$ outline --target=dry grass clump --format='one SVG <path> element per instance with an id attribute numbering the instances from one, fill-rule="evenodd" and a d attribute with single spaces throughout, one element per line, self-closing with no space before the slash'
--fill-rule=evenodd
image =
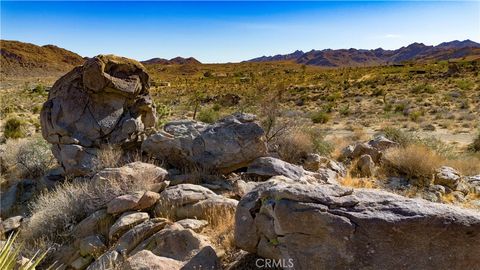
<path id="1" fill-rule="evenodd" d="M 132 181 L 120 178 L 118 179 L 101 179 L 97 181 L 90 179 L 83 179 L 77 178 L 72 181 L 68 181 L 58 186 L 53 190 L 40 194 L 36 200 L 30 205 L 31 211 L 31 216 L 27 225 L 28 229 L 22 232 L 21 238 L 27 242 L 27 248 L 35 249 L 37 242 L 44 242 L 44 245 L 50 245 L 61 244 L 67 242 L 71 239 L 71 232 L 75 225 L 83 219 L 97 210 L 105 207 L 108 202 L 114 198 L 121 195 L 147 189 L 155 180 L 153 177 L 145 177 L 138 181 Z"/>
<path id="2" fill-rule="evenodd" d="M 339 180 L 339 183 L 344 186 L 356 188 L 377 188 L 378 186 L 374 179 L 370 178 L 358 178 L 347 175 L 347 176 Z"/>
<path id="3" fill-rule="evenodd" d="M 205 234 L 209 236 L 213 244 L 222 249 L 227 253 L 232 251 L 235 247 L 234 238 L 235 211 L 223 208 L 217 208 L 207 211 L 207 220 L 209 223 L 208 227 L 204 230 Z"/>
<path id="4" fill-rule="evenodd" d="M 464 175 L 471 176 L 480 174 L 480 154 L 475 154 L 477 155 L 465 155 L 456 159 L 451 160 L 447 160 L 445 164 L 446 165 L 456 169 Z"/>
<path id="5" fill-rule="evenodd" d="M 432 150 L 422 145 L 417 145 L 413 144 L 403 148 L 394 148 L 388 149 L 385 153 L 385 165 L 386 169 L 392 169 L 396 171 L 400 174 L 405 175 L 411 179 L 417 186 L 428 186 L 433 178 L 433 175 L 436 169 L 443 165 L 444 159 Z"/>
<path id="6" fill-rule="evenodd" d="M 284 160 L 288 162 L 298 164 L 305 158 L 308 153 L 311 153 L 314 147 L 311 136 L 299 130 L 295 130 L 287 133 L 283 136 L 277 139 L 277 151 L 280 157 Z"/>
<path id="7" fill-rule="evenodd" d="M 298 164 L 302 162 L 306 157 L 307 154 L 312 153 L 316 153 L 325 156 L 330 156 L 334 149 L 334 147 L 331 143 L 326 141 L 323 134 L 319 129 L 309 128 L 296 128 L 289 131 L 275 139 L 274 142 L 277 152 L 281 159 L 291 163 Z"/>

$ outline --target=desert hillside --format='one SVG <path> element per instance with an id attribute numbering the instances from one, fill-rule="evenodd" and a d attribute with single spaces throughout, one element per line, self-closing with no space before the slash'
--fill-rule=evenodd
<path id="1" fill-rule="evenodd" d="M 84 60 L 80 55 L 62 48 L 52 45 L 38 46 L 33 44 L 16 41 L 4 40 L 0 40 L 0 48 L 1 60 L 0 58 L 1 74 L 2 78 L 11 77 L 39 77 L 56 75 L 57 76 L 65 73 L 74 67 L 82 64 Z"/>

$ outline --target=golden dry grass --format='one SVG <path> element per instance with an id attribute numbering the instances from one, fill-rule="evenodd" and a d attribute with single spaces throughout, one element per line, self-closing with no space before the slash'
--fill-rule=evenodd
<path id="1" fill-rule="evenodd" d="M 371 178 L 358 178 L 347 175 L 347 176 L 339 180 L 339 183 L 344 186 L 356 188 L 378 188 L 378 186 L 375 179 Z"/>
<path id="2" fill-rule="evenodd" d="M 414 144 L 406 147 L 394 148 L 389 149 L 384 153 L 386 170 L 392 169 L 403 175 L 405 175 L 411 179 L 413 183 L 419 186 L 428 186 L 431 182 L 433 178 L 433 175 L 436 169 L 443 165 L 444 159 L 432 150 L 424 146 Z"/>

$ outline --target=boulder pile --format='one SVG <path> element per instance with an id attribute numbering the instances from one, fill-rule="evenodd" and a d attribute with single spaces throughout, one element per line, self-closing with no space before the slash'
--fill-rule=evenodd
<path id="1" fill-rule="evenodd" d="M 76 239 L 55 251 L 55 259 L 69 269 L 220 269 L 220 263 L 217 254 L 218 248 L 214 246 L 208 236 L 202 234 L 202 230 L 209 224 L 209 219 L 215 214 L 234 213 L 238 201 L 217 195 L 208 189 L 197 185 L 182 184 L 159 190 L 156 185 L 152 185 L 159 193 L 149 190 L 140 191 L 122 195 L 114 198 L 103 208 L 96 211 L 75 225 L 70 234 Z M 126 180 L 133 179 L 131 168 L 135 168 L 138 174 L 141 168 L 152 170 L 153 165 L 136 162 L 120 168 L 103 170 L 94 177 L 98 181 L 103 178 L 114 176 Z M 157 167 L 158 181 L 168 182 L 163 179 L 163 169 Z M 7 224 L 13 223 L 9 220 L 2 223 Z"/>

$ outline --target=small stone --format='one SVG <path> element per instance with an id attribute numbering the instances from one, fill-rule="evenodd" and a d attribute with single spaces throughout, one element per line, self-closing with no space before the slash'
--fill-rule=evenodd
<path id="1" fill-rule="evenodd" d="M 22 222 L 24 218 L 23 216 L 16 216 L 8 218 L 2 222 L 3 228 L 5 233 L 16 230 L 20 227 Z"/>

